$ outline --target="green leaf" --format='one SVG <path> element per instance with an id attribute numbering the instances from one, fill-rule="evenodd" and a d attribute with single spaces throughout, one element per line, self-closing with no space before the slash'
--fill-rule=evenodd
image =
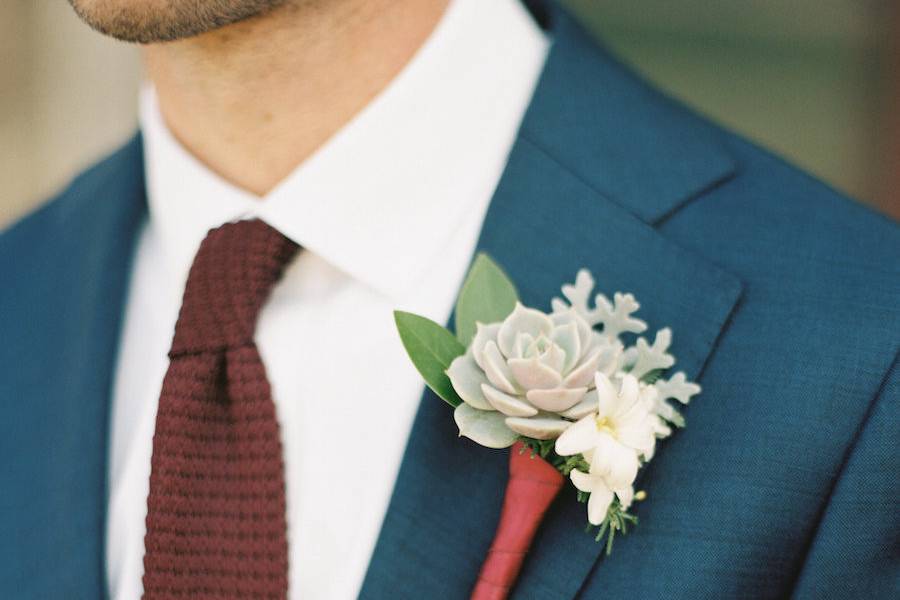
<path id="1" fill-rule="evenodd" d="M 465 353 L 465 347 L 445 328 L 431 320 L 408 312 L 394 311 L 394 318 L 402 342 L 411 360 L 428 385 L 435 393 L 452 406 L 457 407 L 462 401 L 452 386 L 445 372 L 455 358 Z"/>
<path id="2" fill-rule="evenodd" d="M 455 318 L 457 338 L 464 346 L 468 346 L 476 333 L 476 322 L 491 323 L 502 321 L 512 312 L 518 299 L 518 294 L 512 282 L 497 264 L 484 253 L 478 253 L 462 287 L 455 310 Z"/>

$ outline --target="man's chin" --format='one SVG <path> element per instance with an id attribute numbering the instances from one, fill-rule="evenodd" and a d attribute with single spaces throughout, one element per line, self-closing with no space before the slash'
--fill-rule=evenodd
<path id="1" fill-rule="evenodd" d="M 173 41 L 195 36 L 260 15 L 286 2 L 288 0 L 69 0 L 78 16 L 93 29 L 103 34 L 123 41 L 144 44 Z"/>

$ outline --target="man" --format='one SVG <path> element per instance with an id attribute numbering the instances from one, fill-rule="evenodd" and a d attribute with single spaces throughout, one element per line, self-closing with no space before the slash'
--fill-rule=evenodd
<path id="1" fill-rule="evenodd" d="M 618 542 L 611 557 L 582 530 L 583 508 L 564 492 L 543 523 L 512 594 L 516 598 L 890 597 L 899 585 L 897 445 L 900 237 L 895 226 L 745 141 L 710 124 L 648 87 L 601 49 L 555 3 L 508 0 L 70 0 L 81 18 L 103 33 L 141 43 L 150 83 L 141 94 L 141 134 L 0 237 L 2 285 L 0 595 L 11 598 L 184 597 L 405 598 L 466 597 L 492 537 L 506 479 L 506 455 L 458 438 L 447 408 L 423 388 L 393 329 L 391 310 L 400 307 L 446 322 L 473 252 L 486 251 L 509 272 L 526 304 L 542 307 L 581 266 L 593 270 L 603 291 L 634 292 L 651 327 L 672 326 L 678 365 L 703 384 L 703 393 L 686 412 L 689 426 L 664 442 L 640 483 L 650 496 L 636 509 L 642 523 Z M 218 413 L 249 398 L 260 411 L 237 419 Z M 240 455 L 216 454 L 221 436 L 239 440 Z"/>

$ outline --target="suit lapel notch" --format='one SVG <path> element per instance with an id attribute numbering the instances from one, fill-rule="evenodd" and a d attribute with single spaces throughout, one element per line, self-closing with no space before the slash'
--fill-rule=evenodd
<path id="1" fill-rule="evenodd" d="M 713 127 L 688 110 L 660 94 L 619 62 L 553 1 L 538 14 L 546 14 L 553 43 L 545 67 L 520 131 L 520 136 L 530 141 L 601 195 L 648 223 L 656 223 L 711 187 L 730 178 L 736 170 L 736 164 Z"/>

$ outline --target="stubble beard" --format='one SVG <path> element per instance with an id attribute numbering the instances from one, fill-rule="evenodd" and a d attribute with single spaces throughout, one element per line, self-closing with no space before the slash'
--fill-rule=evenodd
<path id="1" fill-rule="evenodd" d="M 69 0 L 77 15 L 96 31 L 123 41 L 144 44 L 173 41 L 195 36 L 264 14 L 291 0 L 159 0 L 155 1 L 139 0 Z"/>

